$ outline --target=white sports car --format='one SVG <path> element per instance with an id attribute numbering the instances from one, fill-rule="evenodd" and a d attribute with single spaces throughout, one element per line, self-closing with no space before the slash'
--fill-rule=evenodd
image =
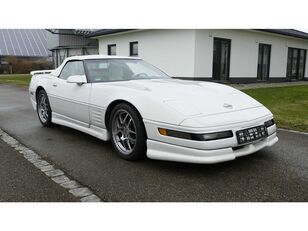
<path id="1" fill-rule="evenodd" d="M 173 79 L 157 68 L 136 57 L 98 56 L 69 57 L 57 69 L 50 71 L 37 71 L 31 72 L 32 78 L 29 89 L 31 101 L 41 123 L 45 126 L 49 126 L 53 123 L 70 127 L 92 135 L 103 140 L 111 140 L 116 151 L 123 158 L 129 160 L 136 160 L 146 156 L 153 159 L 195 163 L 214 163 L 232 160 L 237 157 L 253 153 L 265 147 L 271 146 L 277 142 L 276 129 L 272 113 L 260 103 L 240 91 L 225 85 L 208 82 L 202 82 Z"/>

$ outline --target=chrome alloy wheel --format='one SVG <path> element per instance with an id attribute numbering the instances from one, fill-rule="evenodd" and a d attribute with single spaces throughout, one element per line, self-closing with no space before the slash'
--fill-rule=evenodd
<path id="1" fill-rule="evenodd" d="M 40 120 L 44 123 L 46 123 L 48 119 L 49 110 L 47 97 L 46 94 L 40 94 L 39 98 L 38 99 L 38 113 Z"/>
<path id="2" fill-rule="evenodd" d="M 121 109 L 116 112 L 116 113 L 113 118 L 112 125 L 112 138 L 118 150 L 125 155 L 128 155 L 134 150 L 136 143 L 137 136 L 135 123 L 131 115 L 126 110 L 122 109 Z"/>

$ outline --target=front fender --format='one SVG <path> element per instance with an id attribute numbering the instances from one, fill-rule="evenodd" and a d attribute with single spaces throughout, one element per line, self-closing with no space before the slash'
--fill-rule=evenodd
<path id="1" fill-rule="evenodd" d="M 187 116 L 183 115 L 173 108 L 169 106 L 159 98 L 155 98 L 150 92 L 139 90 L 124 88 L 121 89 L 107 86 L 103 88 L 98 88 L 92 87 L 91 102 L 92 105 L 97 105 L 103 108 L 106 112 L 108 107 L 114 102 L 119 100 L 128 102 L 134 106 L 139 112 L 143 119 L 157 121 L 165 123 L 177 125 L 181 123 Z"/>

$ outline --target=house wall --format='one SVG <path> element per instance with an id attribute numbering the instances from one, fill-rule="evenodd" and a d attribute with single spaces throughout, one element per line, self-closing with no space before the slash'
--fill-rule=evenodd
<path id="1" fill-rule="evenodd" d="M 288 47 L 294 47 L 308 50 L 308 41 L 306 40 L 294 38 L 262 32 L 250 30 L 196 30 L 196 42 L 195 65 L 195 70 L 194 77 L 212 77 L 213 45 L 213 38 L 216 37 L 231 39 L 230 71 L 230 78 L 246 78 L 244 77 L 256 78 L 257 74 L 258 53 L 259 43 L 271 44 L 270 74 L 270 78 L 286 78 L 287 63 Z M 306 59 L 305 77 L 308 77 L 308 59 Z"/>
<path id="2" fill-rule="evenodd" d="M 246 78 L 255 80 L 257 75 L 257 68 L 259 43 L 271 44 L 270 75 L 270 79 L 278 79 L 286 77 L 287 63 L 288 47 L 293 47 L 306 49 L 308 54 L 308 42 L 307 40 L 252 30 L 224 30 L 214 29 L 184 30 L 141 30 L 119 34 L 103 36 L 99 38 L 99 54 L 107 54 L 107 44 L 116 44 L 117 55 L 129 56 L 129 42 L 135 41 L 139 41 L 139 57 L 140 57 L 162 69 L 168 74 L 175 77 L 196 78 L 212 78 L 213 52 L 213 43 L 214 37 L 226 38 L 231 40 L 230 71 L 230 79 L 241 78 Z M 308 58 L 306 58 L 305 78 L 308 78 Z"/>
<path id="3" fill-rule="evenodd" d="M 195 30 L 142 30 L 135 32 L 125 33 L 114 35 L 106 36 L 99 38 L 99 53 L 107 55 L 107 44 L 116 44 L 116 54 L 122 56 L 129 56 L 129 42 L 138 41 L 139 57 L 156 66 L 172 76 L 181 77 L 194 76 L 194 50 Z"/>

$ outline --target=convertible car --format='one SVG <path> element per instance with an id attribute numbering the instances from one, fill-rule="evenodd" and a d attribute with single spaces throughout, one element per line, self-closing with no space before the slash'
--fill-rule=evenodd
<path id="1" fill-rule="evenodd" d="M 78 56 L 67 58 L 56 70 L 38 71 L 31 72 L 32 77 L 29 89 L 31 102 L 43 126 L 50 126 L 54 123 L 70 127 L 81 131 L 106 141 L 110 139 L 118 155 L 127 160 L 135 160 L 145 157 L 162 160 L 196 163 L 214 163 L 232 160 L 237 157 L 253 153 L 265 147 L 271 146 L 277 142 L 276 129 L 272 113 L 264 106 L 249 96 L 240 91 L 225 85 L 216 83 L 181 80 L 171 78 L 162 71 L 139 58 L 133 57 L 103 56 Z"/>

